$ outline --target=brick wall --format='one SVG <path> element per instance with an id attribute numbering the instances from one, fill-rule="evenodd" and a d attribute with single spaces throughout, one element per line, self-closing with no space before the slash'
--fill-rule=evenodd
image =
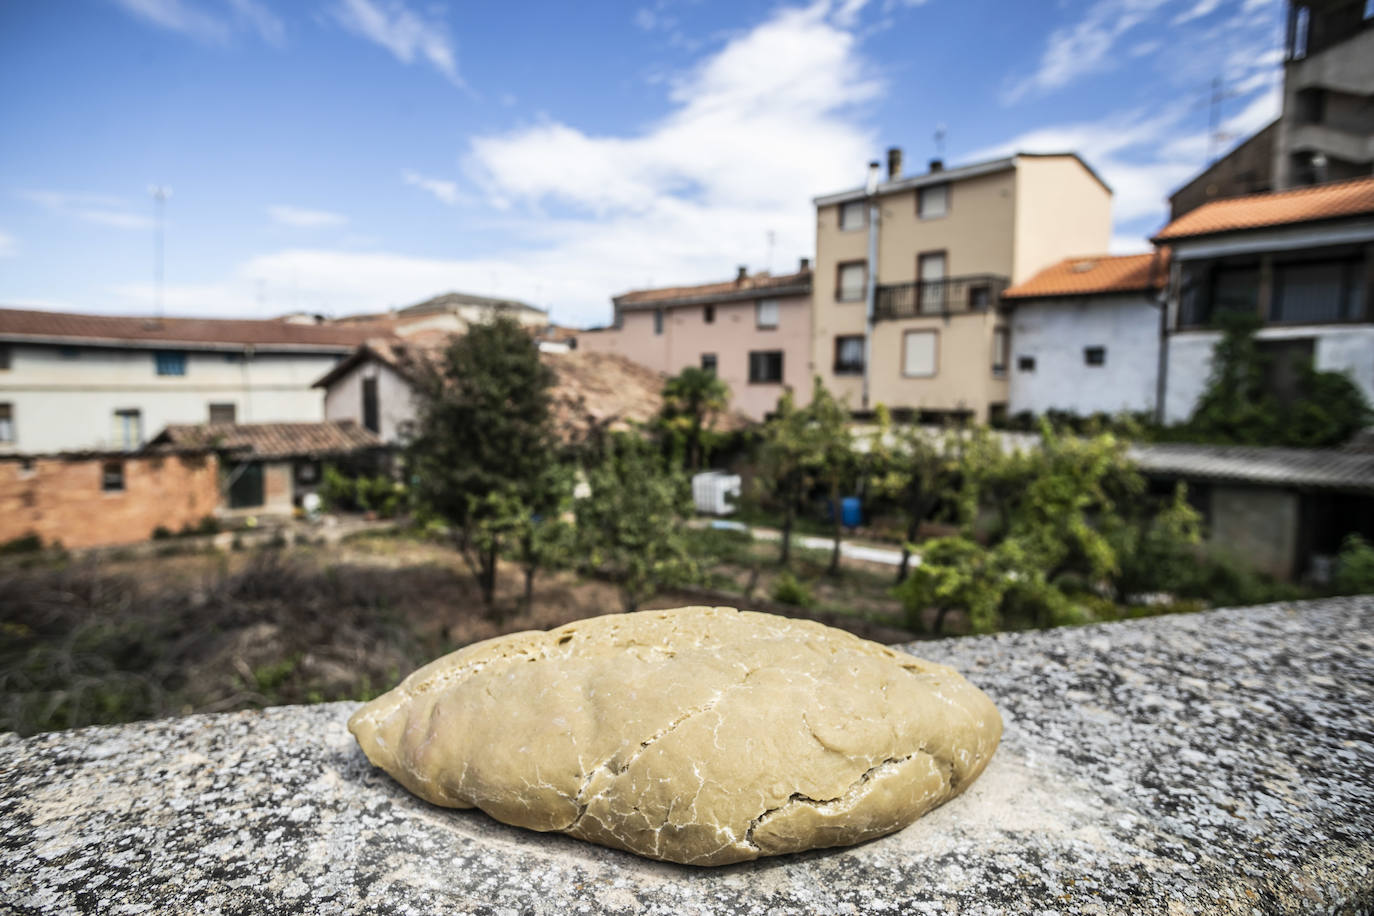
<path id="1" fill-rule="evenodd" d="M 38 457 L 25 460 L 0 460 L 0 543 L 32 533 L 39 535 L 45 544 L 57 541 L 70 548 L 130 543 L 148 539 L 159 524 L 174 531 L 214 513 L 219 501 L 217 459 L 212 455 L 167 455 L 161 456 L 83 457 Z M 116 461 L 123 466 L 124 488 L 116 492 L 102 489 L 102 467 L 107 461 Z"/>

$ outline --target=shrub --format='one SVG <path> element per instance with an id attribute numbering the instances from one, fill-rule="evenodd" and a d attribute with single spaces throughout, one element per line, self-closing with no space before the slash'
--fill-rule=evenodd
<path id="1" fill-rule="evenodd" d="M 156 540 L 164 540 L 174 538 L 174 534 L 170 529 L 163 525 L 159 525 L 154 528 L 151 535 L 151 539 Z"/>
<path id="2" fill-rule="evenodd" d="M 43 546 L 41 537 L 35 533 L 30 533 L 12 539 L 0 544 L 0 556 L 28 553 L 40 551 Z"/>
<path id="3" fill-rule="evenodd" d="M 1374 548 L 1358 534 L 1350 534 L 1345 540 L 1338 556 L 1334 585 L 1335 590 L 1340 594 L 1363 594 L 1374 593 Z"/>
<path id="4" fill-rule="evenodd" d="M 810 588 L 796 578 L 789 572 L 784 571 L 776 580 L 772 592 L 772 598 L 780 603 L 800 607 L 810 607 L 814 601 Z"/>

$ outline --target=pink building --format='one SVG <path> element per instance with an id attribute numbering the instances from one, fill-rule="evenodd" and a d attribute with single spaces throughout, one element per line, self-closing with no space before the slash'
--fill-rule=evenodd
<path id="1" fill-rule="evenodd" d="M 731 388 L 731 407 L 758 420 L 774 409 L 785 388 L 791 387 L 801 404 L 809 397 L 814 369 L 811 363 L 811 272 L 808 259 L 802 259 L 798 272 L 774 277 L 765 272 L 750 276 L 742 266 L 734 281 L 633 291 L 614 298 L 615 320 L 613 327 L 580 333 L 576 344 L 580 350 L 617 353 L 656 370 L 674 375 L 690 365 L 714 370 Z"/>

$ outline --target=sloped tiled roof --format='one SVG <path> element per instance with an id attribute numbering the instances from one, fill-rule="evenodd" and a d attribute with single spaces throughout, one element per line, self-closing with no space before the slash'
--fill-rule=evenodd
<path id="1" fill-rule="evenodd" d="M 1101 256 L 1069 258 L 1043 270 L 1021 283 L 1009 288 L 1002 293 L 1003 298 L 1031 298 L 1051 296 L 1067 296 L 1154 290 L 1161 289 L 1167 276 L 1168 256 L 1165 252 L 1120 256 Z"/>
<path id="2" fill-rule="evenodd" d="M 721 301 L 790 293 L 809 294 L 813 271 L 807 269 L 790 274 L 773 276 L 766 272 L 757 273 L 740 279 L 687 286 L 666 287 L 631 291 L 614 297 L 612 301 L 619 307 L 626 308 Z"/>
<path id="3" fill-rule="evenodd" d="M 0 308 L 0 339 L 14 340 L 86 342 L 120 346 L 143 343 L 160 345 L 209 346 L 221 345 L 319 349 L 346 351 L 379 332 L 379 325 L 345 327 L 333 325 L 302 324 L 278 320 L 175 318 L 162 318 L 81 314 L 6 308 Z"/>
<path id="4" fill-rule="evenodd" d="M 1374 215 L 1374 176 L 1284 191 L 1251 195 L 1209 202 L 1171 222 L 1155 236 L 1155 242 L 1242 230 L 1271 227 L 1360 215 Z"/>
<path id="5" fill-rule="evenodd" d="M 1180 444 L 1142 444 L 1132 446 L 1130 454 L 1143 472 L 1195 479 L 1281 486 L 1294 486 L 1374 493 L 1374 452 L 1351 449 L 1308 449 Z"/>
<path id="6" fill-rule="evenodd" d="M 259 459 L 278 459 L 294 457 L 320 457 L 346 454 L 385 447 L 383 441 L 373 432 L 350 420 L 331 422 L 292 422 L 245 424 L 232 423 L 198 424 L 170 424 L 148 444 L 151 449 L 166 445 L 176 448 L 206 448 L 234 452 L 246 452 Z"/>

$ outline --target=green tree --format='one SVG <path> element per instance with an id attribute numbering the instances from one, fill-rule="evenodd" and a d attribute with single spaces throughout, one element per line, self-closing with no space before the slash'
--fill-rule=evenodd
<path id="1" fill-rule="evenodd" d="M 811 485 L 810 469 L 814 462 L 815 445 L 807 414 L 796 408 L 794 396 L 789 388 L 780 397 L 775 412 L 762 429 L 756 464 L 756 473 L 750 499 L 760 506 L 777 508 L 783 514 L 779 563 L 785 567 L 789 564 L 792 535 L 798 511 Z"/>
<path id="2" fill-rule="evenodd" d="M 856 475 L 858 463 L 850 427 L 850 414 L 846 405 L 828 390 L 818 375 L 815 380 L 811 402 L 803 412 L 807 424 L 806 437 L 811 445 L 806 454 L 811 473 L 824 487 L 828 495 L 833 525 L 833 547 L 827 574 L 833 576 L 838 573 L 843 533 L 841 497 Z"/>
<path id="3" fill-rule="evenodd" d="M 624 611 L 634 611 L 662 588 L 691 581 L 698 573 L 685 532 L 685 520 L 691 508 L 689 488 L 684 477 L 665 468 L 661 457 L 650 444 L 633 435 L 616 435 L 607 440 L 604 451 L 586 473 L 590 495 L 575 502 L 577 547 L 589 569 L 611 578 L 620 589 Z"/>
<path id="4" fill-rule="evenodd" d="M 905 534 L 896 582 L 901 583 L 909 574 L 913 545 L 919 534 L 920 525 L 932 515 L 945 493 L 955 491 L 957 465 L 946 456 L 951 444 L 951 434 L 935 435 L 913 423 L 894 426 L 885 405 L 879 404 L 875 411 L 876 429 L 871 439 L 866 465 L 867 482 L 871 493 L 877 498 L 892 503 L 905 522 Z"/>
<path id="5" fill-rule="evenodd" d="M 546 513 L 556 508 L 556 488 L 549 487 L 558 459 L 550 418 L 551 371 L 540 359 L 536 343 L 518 323 L 505 317 L 471 327 L 465 335 L 455 338 L 437 362 L 413 361 L 410 367 L 415 383 L 417 416 L 406 454 L 417 498 L 428 511 L 447 522 L 489 608 L 494 605 L 498 562 L 502 551 L 535 513 Z"/>
<path id="6" fill-rule="evenodd" d="M 687 367 L 666 382 L 662 392 L 663 402 L 658 423 L 685 454 L 684 459 L 688 470 L 695 471 L 705 466 L 713 438 L 715 421 L 727 408 L 730 397 L 730 388 L 714 372 L 695 367 Z"/>

